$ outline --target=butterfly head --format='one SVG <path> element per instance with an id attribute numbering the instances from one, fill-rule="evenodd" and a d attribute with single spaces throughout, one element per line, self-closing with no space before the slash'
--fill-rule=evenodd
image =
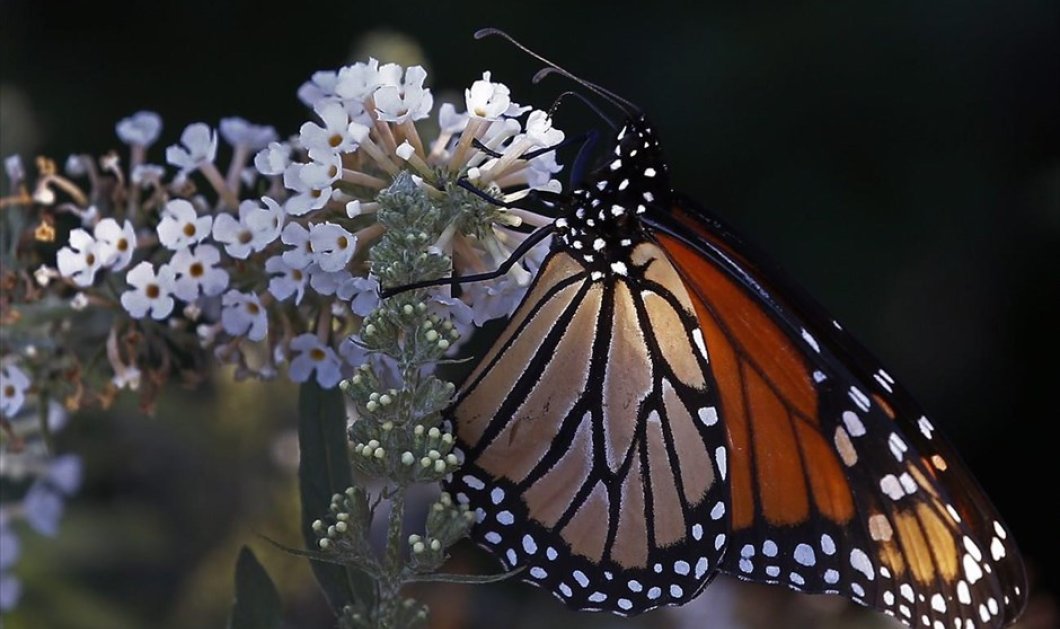
<path id="1" fill-rule="evenodd" d="M 658 138 L 643 113 L 627 120 L 615 136 L 611 150 L 583 184 L 572 192 L 571 204 L 566 215 L 557 221 L 559 241 L 589 266 L 598 267 L 604 272 L 622 269 L 631 249 L 644 239 L 643 227 L 638 217 L 654 207 L 667 207 L 671 193 L 668 166 L 663 158 Z"/>

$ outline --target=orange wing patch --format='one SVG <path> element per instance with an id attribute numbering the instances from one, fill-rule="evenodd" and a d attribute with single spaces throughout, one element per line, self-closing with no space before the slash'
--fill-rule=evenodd
<path id="1" fill-rule="evenodd" d="M 791 525 L 807 521 L 812 507 L 836 523 L 844 523 L 854 516 L 854 500 L 836 452 L 819 435 L 818 401 L 810 370 L 789 337 L 753 302 L 744 289 L 685 243 L 661 233 L 657 237 L 690 287 L 691 296 L 711 357 L 713 373 L 719 389 L 722 410 L 732 447 L 732 525 L 737 530 L 752 526 L 757 512 L 773 525 Z"/>

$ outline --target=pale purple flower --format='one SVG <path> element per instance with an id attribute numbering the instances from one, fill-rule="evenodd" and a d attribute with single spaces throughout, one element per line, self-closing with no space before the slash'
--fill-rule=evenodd
<path id="1" fill-rule="evenodd" d="M 161 220 L 157 227 L 157 232 L 162 245 L 172 250 L 181 250 L 198 243 L 209 236 L 214 218 L 209 215 L 199 216 L 194 206 L 189 201 L 182 199 L 175 199 L 168 202 L 163 209 Z"/>
<path id="2" fill-rule="evenodd" d="M 218 143 L 216 132 L 204 123 L 194 123 L 185 128 L 181 136 L 181 145 L 172 145 L 166 149 L 166 158 L 168 163 L 178 167 L 185 173 L 191 172 L 205 163 L 212 163 L 216 156 Z"/>
<path id="3" fill-rule="evenodd" d="M 16 563 L 21 551 L 18 538 L 9 523 L 7 517 L 0 517 L 0 573 L 5 571 Z"/>
<path id="4" fill-rule="evenodd" d="M 254 124 L 240 117 L 230 117 L 222 119 L 219 126 L 220 134 L 229 145 L 243 147 L 248 150 L 255 151 L 262 149 L 277 139 L 276 130 L 271 126 Z"/>
<path id="5" fill-rule="evenodd" d="M 221 315 L 222 325 L 225 332 L 234 337 L 245 336 L 252 341 L 261 341 L 266 337 L 268 330 L 268 324 L 266 310 L 262 305 L 257 295 L 250 293 L 245 293 L 234 290 L 230 290 L 223 295 L 222 302 L 223 309 Z"/>
<path id="6" fill-rule="evenodd" d="M 156 141 L 162 128 L 162 120 L 157 113 L 149 111 L 140 111 L 118 122 L 116 126 L 116 132 L 120 140 L 126 144 L 147 147 Z"/>
<path id="7" fill-rule="evenodd" d="M 83 475 L 83 467 L 80 455 L 69 454 L 55 457 L 49 464 L 46 478 L 49 484 L 67 496 L 71 495 L 77 491 L 81 484 Z"/>
<path id="8" fill-rule="evenodd" d="M 286 225 L 281 234 L 281 242 L 294 247 L 282 253 L 282 260 L 287 266 L 297 269 L 305 269 L 315 260 L 310 237 L 310 232 L 301 224 L 292 222 Z"/>
<path id="9" fill-rule="evenodd" d="M 376 309 L 380 303 L 379 290 L 380 286 L 375 276 L 364 277 L 360 276 L 354 276 L 340 286 L 336 292 L 336 296 L 341 300 L 350 302 L 350 309 L 354 314 L 362 317 L 366 316 Z"/>
<path id="10" fill-rule="evenodd" d="M 0 612 L 7 611 L 14 608 L 21 596 L 21 583 L 18 578 L 10 574 L 0 571 Z"/>
<path id="11" fill-rule="evenodd" d="M 290 145 L 285 142 L 270 142 L 267 147 L 260 150 L 256 155 L 254 159 L 254 165 L 261 174 L 269 176 L 281 175 L 291 162 L 290 159 L 291 149 Z"/>
<path id="12" fill-rule="evenodd" d="M 308 381 L 315 371 L 316 380 L 323 388 L 333 388 L 341 378 L 341 363 L 335 351 L 323 343 L 314 334 L 306 333 L 293 338 L 289 346 L 294 354 L 288 368 L 288 374 L 292 381 L 301 383 Z"/>
<path id="13" fill-rule="evenodd" d="M 4 158 L 4 166 L 6 174 L 13 188 L 25 179 L 25 172 L 21 158 L 17 153 Z"/>
<path id="14" fill-rule="evenodd" d="M 275 256 L 268 259 L 265 266 L 266 272 L 271 276 L 268 286 L 269 292 L 278 300 L 282 301 L 294 295 L 296 305 L 300 303 L 303 297 L 308 279 L 308 274 L 301 269 L 292 267 L 285 263 L 281 256 Z"/>
<path id="15" fill-rule="evenodd" d="M 229 284 L 229 275 L 225 270 L 216 266 L 221 261 L 221 255 L 217 248 L 211 245 L 199 245 L 198 247 L 179 250 L 173 256 L 170 262 L 170 266 L 176 274 L 174 293 L 178 298 L 188 302 L 194 301 L 201 293 L 207 296 L 220 295 Z"/>
<path id="16" fill-rule="evenodd" d="M 70 279 L 77 285 L 83 287 L 91 286 L 95 279 L 96 272 L 108 261 L 110 252 L 106 245 L 96 240 L 84 229 L 78 228 L 71 231 L 69 237 L 69 246 L 63 247 L 57 254 L 57 266 L 61 275 Z"/>
<path id="17" fill-rule="evenodd" d="M 307 267 L 306 271 L 309 275 L 309 284 L 312 289 L 320 295 L 329 296 L 334 294 L 344 283 L 350 279 L 351 275 L 347 270 L 340 270 L 332 272 L 322 270 L 318 265 L 314 263 Z"/>
<path id="18" fill-rule="evenodd" d="M 137 243 L 137 239 L 134 227 L 127 218 L 123 225 L 119 225 L 115 219 L 109 217 L 103 219 L 95 225 L 94 233 L 95 239 L 104 245 L 108 252 L 108 259 L 105 263 L 114 271 L 122 270 L 131 262 Z"/>
<path id="19" fill-rule="evenodd" d="M 15 416 L 21 409 L 25 401 L 25 395 L 31 385 L 30 379 L 21 368 L 14 364 L 8 364 L 0 367 L 0 415 L 10 418 Z"/>
<path id="20" fill-rule="evenodd" d="M 265 209 L 253 200 L 245 200 L 240 203 L 238 210 L 238 218 L 226 213 L 219 214 L 213 224 L 213 239 L 224 245 L 226 253 L 233 258 L 245 259 L 253 252 L 261 251 L 278 237 L 282 224 L 283 208 L 270 198 L 264 197 Z"/>
<path id="21" fill-rule="evenodd" d="M 284 206 L 284 211 L 288 214 L 294 216 L 301 216 L 311 211 L 323 208 L 329 200 L 333 191 L 330 184 L 321 188 L 312 187 L 303 180 L 301 173 L 306 164 L 293 163 L 284 171 L 284 186 L 296 193 L 289 197 Z"/>
<path id="22" fill-rule="evenodd" d="M 22 502 L 23 512 L 26 521 L 36 532 L 49 537 L 54 537 L 58 532 L 59 521 L 63 512 L 63 501 L 61 495 L 42 480 L 38 479 L 30 488 L 24 497 Z"/>
<path id="23" fill-rule="evenodd" d="M 134 167 L 131 176 L 131 181 L 135 184 L 144 187 L 148 185 L 161 185 L 161 181 L 165 173 L 164 167 L 152 164 L 141 164 Z"/>
<path id="24" fill-rule="evenodd" d="M 126 280 L 134 289 L 122 293 L 121 303 L 133 318 L 142 318 L 149 314 L 153 319 L 160 320 L 166 318 L 172 312 L 174 305 L 173 292 L 175 288 L 175 272 L 167 265 L 163 265 L 156 273 L 151 263 L 144 260 L 127 273 Z"/>
<path id="25" fill-rule="evenodd" d="M 82 155 L 72 154 L 68 156 L 68 157 L 64 165 L 64 170 L 67 175 L 74 178 L 84 177 L 88 173 L 88 169 L 86 165 L 86 156 Z"/>
<path id="26" fill-rule="evenodd" d="M 340 271 L 346 267 L 354 254 L 357 244 L 357 238 L 347 230 L 335 223 L 326 222 L 311 225 L 309 236 L 310 245 L 315 261 L 323 271 L 328 272 Z"/>

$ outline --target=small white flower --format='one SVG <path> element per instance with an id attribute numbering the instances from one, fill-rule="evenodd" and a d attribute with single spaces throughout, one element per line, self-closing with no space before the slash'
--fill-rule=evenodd
<path id="1" fill-rule="evenodd" d="M 175 286 L 175 275 L 173 269 L 164 264 L 156 273 L 151 263 L 144 260 L 127 273 L 126 280 L 134 289 L 122 293 L 121 303 L 133 318 L 140 319 L 149 313 L 152 318 L 158 320 L 164 319 L 172 312 L 174 305 L 173 293 Z"/>
<path id="2" fill-rule="evenodd" d="M 558 129 L 553 128 L 552 124 L 552 120 L 546 112 L 541 110 L 534 110 L 528 117 L 525 128 L 525 132 L 528 139 L 532 141 L 535 146 L 545 148 L 554 146 L 562 142 L 565 136 L 564 132 Z"/>
<path id="3" fill-rule="evenodd" d="M 204 123 L 194 123 L 185 128 L 181 136 L 181 144 L 184 146 L 172 145 L 166 149 L 166 158 L 168 163 L 178 167 L 185 173 L 191 172 L 205 163 L 213 162 L 216 156 L 218 143 L 216 132 Z"/>
<path id="4" fill-rule="evenodd" d="M 270 142 L 274 142 L 277 138 L 276 130 L 272 126 L 262 125 L 256 125 L 240 117 L 229 117 L 221 120 L 219 127 L 220 133 L 227 143 L 233 146 L 240 146 L 252 151 L 256 151 L 267 146 Z"/>
<path id="5" fill-rule="evenodd" d="M 208 215 L 199 217 L 195 208 L 189 201 L 182 199 L 175 199 L 168 202 L 162 212 L 162 217 L 157 229 L 159 240 L 164 246 L 172 250 L 180 250 L 200 242 L 210 234 L 213 218 Z"/>
<path id="6" fill-rule="evenodd" d="M 162 127 L 162 122 L 159 114 L 149 111 L 140 111 L 118 122 L 116 126 L 116 132 L 120 140 L 126 144 L 147 147 L 156 142 Z"/>
<path id="7" fill-rule="evenodd" d="M 555 151 L 551 151 L 539 155 L 535 157 L 528 162 L 529 168 L 526 169 L 527 186 L 533 189 L 553 189 L 558 182 L 552 177 L 562 170 L 562 166 L 557 162 Z"/>
<path id="8" fill-rule="evenodd" d="M 442 133 L 453 134 L 462 132 L 466 128 L 469 117 L 467 113 L 458 113 L 455 108 L 451 103 L 444 103 L 440 106 L 438 117 L 440 130 Z"/>
<path id="9" fill-rule="evenodd" d="M 311 108 L 315 106 L 322 101 L 336 98 L 336 85 L 338 82 L 338 74 L 334 71 L 318 71 L 313 74 L 310 80 L 302 84 L 297 91 L 298 98 L 307 106 Z"/>
<path id="10" fill-rule="evenodd" d="M 262 197 L 261 200 L 264 204 L 265 208 L 257 207 L 256 211 L 249 214 L 246 219 L 247 223 L 255 233 L 255 251 L 260 251 L 279 237 L 284 224 L 285 210 L 278 202 L 269 197 Z"/>
<path id="11" fill-rule="evenodd" d="M 325 101 L 314 108 L 324 125 L 323 127 L 311 121 L 305 123 L 301 126 L 299 138 L 301 143 L 311 154 L 346 153 L 355 150 L 359 144 L 369 133 L 368 127 L 355 121 L 351 121 L 348 113 L 340 103 Z"/>
<path id="12" fill-rule="evenodd" d="M 282 301 L 294 295 L 296 305 L 300 303 L 303 297 L 308 279 L 308 274 L 301 269 L 292 267 L 285 263 L 281 256 L 275 256 L 268 259 L 265 266 L 266 271 L 271 277 L 268 286 L 269 292 L 278 300 Z"/>
<path id="13" fill-rule="evenodd" d="M 301 383 L 307 381 L 315 371 L 317 381 L 323 388 L 330 388 L 336 385 L 341 378 L 341 363 L 335 351 L 321 342 L 314 334 L 306 333 L 292 339 L 290 346 L 295 355 L 291 361 L 288 370 L 289 376 L 292 381 Z"/>
<path id="14" fill-rule="evenodd" d="M 174 286 L 174 294 L 184 301 L 190 302 L 198 298 L 200 291 L 207 296 L 218 296 L 229 284 L 229 274 L 223 269 L 215 267 L 222 259 L 217 248 L 211 245 L 199 245 L 198 247 L 179 250 L 173 256 L 169 263 L 177 277 Z"/>
<path id="15" fill-rule="evenodd" d="M 77 285 L 83 287 L 89 286 L 94 282 L 96 273 L 107 261 L 110 252 L 107 246 L 97 241 L 85 230 L 78 228 L 70 231 L 69 246 L 61 248 L 57 255 L 57 266 L 61 275 L 70 279 Z"/>
<path id="16" fill-rule="evenodd" d="M 366 277 L 354 276 L 345 282 L 336 290 L 336 295 L 339 299 L 350 302 L 350 310 L 356 315 L 363 317 L 375 310 L 380 302 L 378 280 L 373 276 Z"/>
<path id="17" fill-rule="evenodd" d="M 17 153 L 4 158 L 4 166 L 6 174 L 13 188 L 25 179 L 25 172 L 21 158 Z"/>
<path id="18" fill-rule="evenodd" d="M 70 154 L 67 159 L 64 166 L 64 170 L 68 176 L 76 178 L 84 177 L 88 171 L 86 164 L 86 159 L 84 155 Z"/>
<path id="19" fill-rule="evenodd" d="M 111 382 L 117 389 L 121 390 L 126 388 L 132 391 L 138 390 L 142 381 L 142 373 L 140 369 L 135 366 L 128 365 L 118 372 L 111 378 Z"/>
<path id="20" fill-rule="evenodd" d="M 253 341 L 261 341 L 267 336 L 268 324 L 266 312 L 257 295 L 250 293 L 245 293 L 234 290 L 230 290 L 223 295 L 222 302 L 223 309 L 221 315 L 222 325 L 226 333 L 234 337 L 244 336 Z"/>
<path id="21" fill-rule="evenodd" d="M 246 200 L 241 202 L 238 211 L 238 219 L 227 213 L 219 214 L 214 222 L 212 236 L 218 242 L 224 244 L 226 253 L 233 258 L 246 259 L 251 253 L 260 251 L 278 237 L 282 224 L 283 208 L 269 197 L 262 197 L 267 207 L 263 209 L 256 201 Z"/>
<path id="22" fill-rule="evenodd" d="M 281 242 L 294 247 L 282 253 L 283 262 L 288 266 L 295 269 L 305 269 L 314 262 L 314 254 L 310 238 L 310 231 L 300 224 L 292 222 L 286 225 L 281 234 Z"/>
<path id="23" fill-rule="evenodd" d="M 108 260 L 104 262 L 114 271 L 123 269 L 131 262 L 137 243 L 136 233 L 132 224 L 127 218 L 121 227 L 115 219 L 108 217 L 97 223 L 94 232 L 95 239 L 106 247 L 109 253 Z"/>
<path id="24" fill-rule="evenodd" d="M 301 175 L 303 171 L 309 164 L 293 163 L 284 171 L 284 186 L 298 194 L 291 195 L 285 203 L 284 209 L 287 214 L 294 216 L 301 216 L 311 211 L 323 208 L 330 199 L 333 190 L 330 184 L 320 187 L 314 187 L 306 183 Z"/>
<path id="25" fill-rule="evenodd" d="M 21 409 L 25 400 L 25 395 L 31 385 L 31 381 L 24 371 L 14 364 L 9 364 L 0 367 L 0 414 L 8 418 L 14 417 Z"/>
<path id="26" fill-rule="evenodd" d="M 311 226 L 309 236 L 311 248 L 314 253 L 314 259 L 324 272 L 335 272 L 345 268 L 356 250 L 357 238 L 338 224 L 326 222 L 321 224 L 315 224 Z"/>
<path id="27" fill-rule="evenodd" d="M 333 93 L 343 99 L 360 103 L 366 100 L 380 86 L 379 65 L 376 59 L 370 58 L 368 62 L 360 62 L 342 68 L 338 71 Z"/>
<path id="28" fill-rule="evenodd" d="M 72 309 L 79 312 L 88 307 L 89 303 L 87 295 L 83 292 L 78 291 L 69 302 Z"/>
<path id="29" fill-rule="evenodd" d="M 491 81 L 491 73 L 487 71 L 483 73 L 483 78 L 474 82 L 470 88 L 465 90 L 465 99 L 467 111 L 471 117 L 494 121 L 499 119 L 508 110 L 510 103 L 510 92 L 507 86 L 501 83 L 495 83 Z"/>
<path id="30" fill-rule="evenodd" d="M 291 149 L 290 145 L 284 142 L 270 142 L 267 147 L 260 150 L 256 155 L 254 159 L 254 165 L 261 174 L 269 176 L 281 175 L 290 163 L 290 159 Z"/>
<path id="31" fill-rule="evenodd" d="M 410 120 L 415 121 L 428 117 L 433 106 L 433 96 L 429 89 L 423 87 L 423 83 L 426 77 L 426 71 L 420 66 L 412 66 L 405 71 L 404 82 L 392 84 L 384 84 L 373 93 L 379 119 L 390 122 L 400 123 Z"/>
<path id="32" fill-rule="evenodd" d="M 314 189 L 324 190 L 328 188 L 342 176 L 342 162 L 341 155 L 332 153 L 301 165 L 298 175 L 304 185 Z"/>

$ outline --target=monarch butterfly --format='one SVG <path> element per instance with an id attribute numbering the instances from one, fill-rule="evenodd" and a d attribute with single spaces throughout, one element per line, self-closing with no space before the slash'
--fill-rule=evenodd
<path id="1" fill-rule="evenodd" d="M 626 120 L 613 138 L 613 153 L 570 193 L 553 225 L 551 250 L 510 322 L 458 392 L 447 413 L 465 461 L 447 487 L 477 513 L 473 538 L 524 580 L 547 589 L 572 608 L 630 615 L 691 600 L 720 572 L 805 592 L 838 594 L 896 617 L 907 625 L 933 627 L 1001 627 L 1013 621 L 1026 605 L 1027 587 L 1023 564 L 1007 527 L 954 451 L 907 393 L 854 339 L 722 221 L 672 189 L 656 133 L 640 109 L 605 89 L 571 75 L 497 31 L 488 28 L 475 36 L 499 34 L 621 110 Z"/>

